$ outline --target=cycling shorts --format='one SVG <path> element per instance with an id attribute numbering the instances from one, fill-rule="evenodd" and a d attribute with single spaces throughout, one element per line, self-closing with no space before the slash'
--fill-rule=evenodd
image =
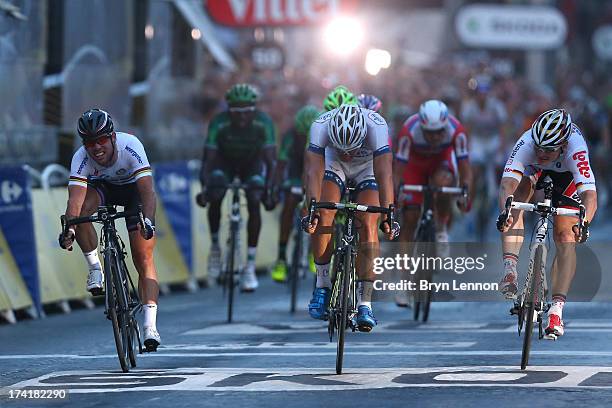
<path id="1" fill-rule="evenodd" d="M 334 182 L 340 189 L 342 195 L 344 193 L 347 183 L 355 184 L 355 194 L 365 190 L 378 190 L 378 186 L 374 175 L 373 166 L 373 161 L 369 160 L 345 162 L 339 159 L 330 160 L 326 157 L 324 180 L 328 180 Z"/>
<path id="2" fill-rule="evenodd" d="M 95 189 L 98 193 L 100 198 L 100 205 L 105 206 L 123 206 L 126 211 L 133 211 L 137 210 L 137 206 L 142 203 L 135 183 L 131 183 L 122 185 L 115 185 L 102 180 L 93 179 L 88 179 L 88 188 L 91 187 Z M 126 226 L 129 231 L 134 231 L 138 229 L 139 220 L 138 216 L 133 216 L 125 219 Z"/>
<path id="3" fill-rule="evenodd" d="M 524 176 L 529 177 L 535 188 L 539 190 L 543 187 L 541 183 L 547 175 L 552 179 L 553 185 L 552 206 L 559 207 L 577 209 L 581 205 L 581 201 L 577 191 L 573 176 L 571 172 L 557 172 L 549 170 L 543 170 L 528 166 L 525 170 Z"/>

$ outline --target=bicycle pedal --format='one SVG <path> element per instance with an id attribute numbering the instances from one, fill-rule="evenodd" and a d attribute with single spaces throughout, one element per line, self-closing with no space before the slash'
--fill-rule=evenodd
<path id="1" fill-rule="evenodd" d="M 510 315 L 518 315 L 520 311 L 520 307 L 519 306 L 515 304 L 510 310 Z"/>

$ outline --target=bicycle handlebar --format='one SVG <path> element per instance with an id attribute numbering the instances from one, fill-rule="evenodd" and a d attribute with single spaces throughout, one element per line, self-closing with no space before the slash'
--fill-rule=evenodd
<path id="1" fill-rule="evenodd" d="M 586 212 L 584 205 L 581 204 L 578 209 L 564 208 L 557 208 L 551 205 L 550 199 L 546 199 L 542 202 L 536 203 L 537 204 L 514 201 L 514 195 L 509 195 L 506 200 L 503 214 L 505 216 L 498 219 L 497 227 L 501 230 L 510 217 L 510 210 L 515 209 L 531 212 L 534 212 L 542 216 L 554 215 L 563 216 L 579 216 L 579 225 L 584 227 L 584 220 Z"/>
<path id="2" fill-rule="evenodd" d="M 425 185 L 402 185 L 399 189 L 403 192 L 426 192 L 426 191 L 434 193 L 452 194 L 459 195 L 467 196 L 467 189 L 464 187 L 441 187 Z"/>
<path id="3" fill-rule="evenodd" d="M 388 208 L 377 206 L 373 206 L 354 203 L 317 202 L 314 198 L 310 200 L 308 215 L 308 223 L 311 224 L 315 216 L 315 211 L 318 209 L 322 209 L 352 211 L 384 214 L 388 215 L 384 223 L 388 223 L 390 228 L 393 228 L 395 220 L 395 208 L 393 204 L 390 204 Z"/>
<path id="4" fill-rule="evenodd" d="M 67 220 L 65 215 L 61 215 L 60 219 L 62 227 L 62 233 L 66 235 L 68 227 L 79 224 L 94 222 L 99 223 L 103 223 L 110 220 L 138 216 L 140 226 L 143 230 L 145 228 L 144 217 L 142 211 L 142 205 L 139 204 L 136 210 L 117 212 L 115 207 L 111 206 L 99 206 L 97 213 L 90 216 L 74 218 Z"/>

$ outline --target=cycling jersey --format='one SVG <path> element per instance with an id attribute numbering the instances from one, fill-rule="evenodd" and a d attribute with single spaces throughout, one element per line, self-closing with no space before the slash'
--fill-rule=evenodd
<path id="1" fill-rule="evenodd" d="M 294 128 L 290 128 L 283 136 L 277 160 L 287 162 L 287 174 L 289 185 L 301 185 L 301 180 L 304 163 L 304 156 L 306 148 L 307 139 L 307 135 L 301 135 L 296 132 Z"/>
<path id="2" fill-rule="evenodd" d="M 536 155 L 535 145 L 531 136 L 531 129 L 527 130 L 520 138 L 515 145 L 504 169 L 503 177 L 509 177 L 520 181 L 524 175 L 529 176 L 540 170 L 546 170 L 559 173 L 568 172 L 572 174 L 577 192 L 581 193 L 588 190 L 596 190 L 595 178 L 590 165 L 588 148 L 585 140 L 580 130 L 576 125 L 572 125 L 572 130 L 567 145 L 561 153 L 558 159 L 544 165 L 538 163 Z"/>
<path id="3" fill-rule="evenodd" d="M 218 113 L 212 120 L 208 128 L 208 132 L 206 144 L 206 148 L 216 150 L 221 157 L 230 163 L 243 163 L 261 159 L 263 150 L 269 147 L 274 147 L 276 143 L 276 131 L 272 120 L 269 115 L 260 111 L 256 111 L 255 116 L 252 122 L 249 126 L 242 128 L 232 125 L 229 112 Z"/>
<path id="4" fill-rule="evenodd" d="M 414 114 L 407 119 L 400 131 L 396 156 L 398 160 L 405 162 L 409 162 L 411 157 L 419 157 L 438 156 L 445 152 L 449 152 L 454 151 L 457 160 L 462 160 L 469 157 L 468 144 L 465 130 L 461 123 L 454 117 L 450 115 L 446 127 L 445 138 L 441 143 L 435 146 L 431 146 L 426 140 L 420 125 L 419 114 Z"/>
<path id="5" fill-rule="evenodd" d="M 352 181 L 356 186 L 356 192 L 368 189 L 377 189 L 373 167 L 373 158 L 382 154 L 391 152 L 389 145 L 388 128 L 386 121 L 376 112 L 362 108 L 366 119 L 367 133 L 362 147 L 350 153 L 349 159 L 341 158 L 337 150 L 329 143 L 328 123 L 337 111 L 337 109 L 322 114 L 313 124 L 310 131 L 310 142 L 308 150 L 325 157 L 325 172 L 324 179 L 337 183 L 342 193 L 348 181 Z"/>
<path id="6" fill-rule="evenodd" d="M 152 175 L 151 169 L 142 143 L 134 136 L 126 133 L 116 132 L 116 140 L 115 145 L 118 155 L 117 160 L 111 166 L 107 167 L 102 166 L 95 162 L 89 155 L 84 146 L 80 147 L 74 155 L 71 164 L 71 171 L 69 179 L 69 185 L 76 185 L 87 187 L 88 181 L 102 180 L 113 185 L 124 185 L 132 183 L 143 177 Z"/>
<path id="7" fill-rule="evenodd" d="M 367 131 L 366 137 L 361 148 L 357 149 L 350 154 L 351 158 L 350 164 L 358 165 L 373 160 L 373 157 L 390 152 L 388 130 L 387 122 L 377 112 L 362 108 L 364 114 L 366 119 Z M 340 160 L 337 149 L 330 145 L 328 130 L 328 123 L 340 108 L 338 108 L 321 115 L 313 124 L 310 131 L 310 141 L 308 150 L 317 154 L 324 155 L 327 159 L 336 160 Z M 329 148 L 329 153 L 325 152 Z"/>

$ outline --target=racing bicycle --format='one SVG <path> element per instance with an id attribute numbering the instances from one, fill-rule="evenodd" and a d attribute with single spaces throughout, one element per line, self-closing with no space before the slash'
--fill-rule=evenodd
<path id="1" fill-rule="evenodd" d="M 404 193 L 411 192 L 422 192 L 424 195 L 424 199 L 421 217 L 417 225 L 414 242 L 413 252 L 413 258 L 422 254 L 436 256 L 436 235 L 433 205 L 434 194 L 440 194 L 461 195 L 465 200 L 467 197 L 467 189 L 464 187 L 441 187 L 426 185 L 403 185 L 400 191 Z M 429 315 L 432 297 L 431 285 L 425 290 L 420 290 L 420 282 L 425 281 L 431 284 L 433 277 L 434 271 L 428 269 L 415 271 L 413 278 L 417 284 L 411 296 L 414 320 L 418 321 L 420 316 L 423 322 L 427 322 Z"/>
<path id="2" fill-rule="evenodd" d="M 99 206 L 96 214 L 67 220 L 65 216 L 61 216 L 62 231 L 65 236 L 69 226 L 86 223 L 101 223 L 100 246 L 103 257 L 103 263 L 105 302 L 105 314 L 112 324 L 118 358 L 123 372 L 128 372 L 130 367 L 136 367 L 136 354 L 143 354 L 143 349 L 138 322 L 135 315 L 142 311 L 142 305 L 136 288 L 132 280 L 125 262 L 126 254 L 125 246 L 117 232 L 114 220 L 136 216 L 139 218 L 140 228 L 145 228 L 141 204 L 136 210 L 128 212 L 118 212 L 114 206 Z M 145 351 L 157 351 L 152 348 Z"/>
<path id="3" fill-rule="evenodd" d="M 536 213 L 539 217 L 536 223 L 535 230 L 530 247 L 530 255 L 526 278 L 522 291 L 513 298 L 513 306 L 510 312 L 518 317 L 518 333 L 520 337 L 523 327 L 524 332 L 521 361 L 521 370 L 526 369 L 529 361 L 533 329 L 536 323 L 538 324 L 538 336 L 540 340 L 544 338 L 543 323 L 543 316 L 549 309 L 551 305 L 548 299 L 548 288 L 546 278 L 546 270 L 547 249 L 546 242 L 549 226 L 548 219 L 553 216 L 579 216 L 579 226 L 584 226 L 585 208 L 582 204 L 578 209 L 572 208 L 556 208 L 552 206 L 553 182 L 547 175 L 542 184 L 544 192 L 544 201 L 535 204 L 515 201 L 512 195 L 507 198 L 504 211 L 497 221 L 497 228 L 501 231 L 509 218 L 511 210 L 521 210 Z M 550 334 L 548 338 L 555 340 L 557 336 Z"/>
<path id="4" fill-rule="evenodd" d="M 348 327 L 354 332 L 357 328 L 355 321 L 357 310 L 357 285 L 356 266 L 357 246 L 359 239 L 355 224 L 356 212 L 365 212 L 383 214 L 387 215 L 387 221 L 390 226 L 394 225 L 394 209 L 392 205 L 388 208 L 358 204 L 350 202 L 343 203 L 325 202 L 317 202 L 313 198 L 309 205 L 308 221 L 309 225 L 315 216 L 315 211 L 319 209 L 338 210 L 346 215 L 344 227 L 340 232 L 340 236 L 335 237 L 340 244 L 336 245 L 334 253 L 332 290 L 328 310 L 328 332 L 331 343 L 335 333 L 337 337 L 336 374 L 342 374 L 345 336 Z"/>

